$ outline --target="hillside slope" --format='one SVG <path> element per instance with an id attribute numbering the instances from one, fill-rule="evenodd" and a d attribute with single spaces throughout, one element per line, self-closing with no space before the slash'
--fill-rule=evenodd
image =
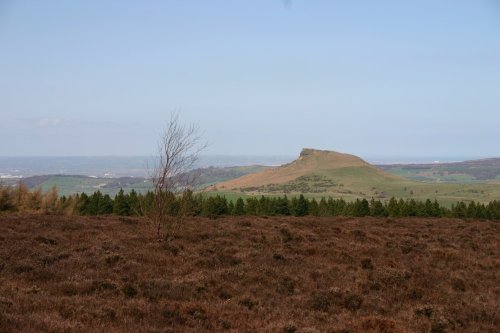
<path id="1" fill-rule="evenodd" d="M 288 164 L 278 167 L 247 175 L 239 178 L 216 184 L 214 188 L 225 189 L 240 189 L 282 185 L 299 180 L 318 182 L 324 181 L 326 186 L 329 181 L 332 185 L 347 180 L 356 180 L 350 175 L 358 173 L 359 178 L 364 178 L 369 177 L 373 181 L 377 182 L 384 181 L 400 181 L 404 179 L 388 173 L 373 166 L 356 156 L 332 151 L 317 150 L 307 148 L 302 150 L 298 159 Z"/>
<path id="2" fill-rule="evenodd" d="M 243 195 L 281 195 L 285 194 L 296 195 L 301 193 L 318 198 L 330 196 L 336 198 L 344 198 L 348 200 L 359 198 L 387 200 L 391 197 L 421 200 L 432 199 L 439 200 L 442 204 L 449 205 L 457 201 L 468 201 L 472 200 L 485 203 L 494 200 L 500 200 L 500 185 L 497 181 L 468 183 L 425 182 L 404 178 L 399 175 L 390 173 L 366 162 L 360 158 L 352 155 L 335 152 L 310 149 L 303 149 L 298 159 L 288 164 L 278 167 L 247 175 L 239 178 L 218 183 L 208 188 L 207 191 L 225 195 L 232 199 Z"/>

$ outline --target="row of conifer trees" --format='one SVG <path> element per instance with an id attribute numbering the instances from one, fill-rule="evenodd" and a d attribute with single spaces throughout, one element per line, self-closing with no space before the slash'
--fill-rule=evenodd
<path id="1" fill-rule="evenodd" d="M 495 200 L 487 204 L 473 202 L 458 202 L 449 208 L 441 205 L 435 200 L 418 201 L 413 199 L 404 200 L 392 198 L 387 201 L 359 199 L 352 201 L 331 198 L 309 199 L 301 195 L 297 197 L 258 197 L 239 198 L 233 201 L 219 195 L 211 196 L 206 196 L 187 190 L 181 195 L 175 195 L 169 192 L 165 197 L 168 209 L 167 214 L 175 216 L 208 216 L 212 217 L 225 215 L 300 216 L 310 215 L 315 216 L 343 216 L 406 217 L 410 216 L 425 217 L 445 217 L 487 219 L 500 219 L 500 201 Z M 124 216 L 137 216 L 148 215 L 153 211 L 154 196 L 152 192 L 141 194 L 133 190 L 127 193 L 121 190 L 113 197 L 97 191 L 90 195 L 84 193 L 70 196 L 58 196 L 55 188 L 44 194 L 40 190 L 30 191 L 24 186 L 13 187 L 0 187 L 0 211 L 20 211 L 54 213 L 86 215 L 101 215 L 112 214 Z"/>
<path id="2" fill-rule="evenodd" d="M 343 216 L 406 217 L 410 216 L 425 217 L 444 217 L 490 219 L 500 219 L 500 201 L 493 201 L 485 205 L 471 201 L 469 203 L 459 202 L 448 208 L 441 205 L 435 200 L 418 201 L 413 199 L 404 200 L 392 198 L 385 202 L 373 199 L 369 201 L 365 199 L 358 199 L 354 201 L 347 201 L 343 199 L 323 198 L 319 200 L 306 198 L 302 195 L 295 197 L 258 197 L 239 198 L 233 201 L 219 195 L 209 196 L 194 193 L 188 190 L 179 196 L 168 195 L 168 214 L 172 215 L 199 216 L 244 215 L 254 215 L 271 216 L 275 215 L 288 216 L 303 216 L 307 215 L 318 216 Z M 126 194 L 121 190 L 113 199 L 108 195 L 104 195 L 98 191 L 89 196 L 84 194 L 77 196 L 77 213 L 85 215 L 114 214 L 119 215 L 146 215 L 153 209 L 154 193 L 139 194 L 134 191 Z"/>

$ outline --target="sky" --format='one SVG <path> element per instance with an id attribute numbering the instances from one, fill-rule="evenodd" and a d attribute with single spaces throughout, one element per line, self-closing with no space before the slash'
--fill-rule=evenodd
<path id="1" fill-rule="evenodd" d="M 297 155 L 303 147 L 334 150 L 371 158 L 384 156 L 403 157 L 469 158 L 500 156 L 500 1 L 494 0 L 365 0 L 324 1 L 314 0 L 278 0 L 52 1 L 20 1 L 0 0 L 0 156 L 145 155 L 154 154 L 159 136 L 174 111 L 185 123 L 197 123 L 208 145 L 207 154 L 248 155 Z"/>

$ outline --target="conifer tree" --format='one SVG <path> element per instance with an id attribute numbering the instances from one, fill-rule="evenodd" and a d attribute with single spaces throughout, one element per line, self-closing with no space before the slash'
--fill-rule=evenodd
<path id="1" fill-rule="evenodd" d="M 368 201 L 367 200 L 363 198 L 362 200 L 356 199 L 356 200 L 352 206 L 352 214 L 355 216 L 361 217 L 366 216 L 370 214 L 370 210 Z"/>
<path id="2" fill-rule="evenodd" d="M 320 216 L 328 216 L 329 214 L 328 204 L 326 199 L 323 197 L 322 197 L 319 203 L 318 208 L 318 212 Z"/>
<path id="3" fill-rule="evenodd" d="M 214 216 L 224 215 L 228 213 L 227 199 L 218 195 L 214 196 L 211 196 L 206 199 L 203 204 L 203 215 L 210 217 L 216 217 Z"/>
<path id="4" fill-rule="evenodd" d="M 372 198 L 370 202 L 370 215 L 372 216 L 379 217 L 386 216 L 388 215 L 386 209 L 382 203 L 378 200 L 374 200 L 374 198 Z"/>
<path id="5" fill-rule="evenodd" d="M 258 213 L 258 206 L 259 204 L 257 199 L 253 197 L 250 197 L 246 199 L 247 204 L 246 205 L 246 213 L 249 215 L 257 215 Z"/>
<path id="6" fill-rule="evenodd" d="M 228 215 L 229 214 L 233 215 L 234 207 L 235 206 L 232 200 L 231 199 L 228 203 L 227 208 Z"/>
<path id="7" fill-rule="evenodd" d="M 139 199 L 137 193 L 133 188 L 127 196 L 126 195 L 127 202 L 129 209 L 129 215 L 138 216 L 140 215 L 140 206 Z"/>
<path id="8" fill-rule="evenodd" d="M 241 197 L 237 199 L 233 210 L 233 215 L 237 215 L 237 216 L 245 214 L 245 210 L 244 203 L 243 199 Z"/>
<path id="9" fill-rule="evenodd" d="M 81 195 L 77 195 L 77 199 L 76 209 L 79 214 L 85 215 L 88 208 L 87 207 L 89 203 L 89 199 L 87 194 L 85 193 L 81 193 Z"/>
<path id="10" fill-rule="evenodd" d="M 398 202 L 394 197 L 391 197 L 387 206 L 387 210 L 389 214 L 389 216 L 393 217 L 397 217 L 400 216 L 400 210 Z"/>
<path id="11" fill-rule="evenodd" d="M 98 209 L 98 214 L 102 215 L 103 214 L 112 214 L 113 212 L 113 201 L 109 195 L 107 194 L 104 194 L 99 202 Z"/>
<path id="12" fill-rule="evenodd" d="M 285 216 L 290 215 L 290 206 L 289 201 L 287 196 L 286 195 L 282 198 L 283 197 L 280 197 L 275 200 L 274 213 L 278 215 L 283 215 Z"/>
<path id="13" fill-rule="evenodd" d="M 308 210 L 308 214 L 314 216 L 319 216 L 319 207 L 318 203 L 315 198 L 314 198 L 309 201 Z"/>
<path id="14" fill-rule="evenodd" d="M 293 208 L 293 215 L 296 216 L 304 216 L 308 214 L 308 203 L 303 194 L 300 194 L 299 198 L 296 201 L 296 203 L 294 207 Z"/>
<path id="15" fill-rule="evenodd" d="M 129 206 L 126 197 L 125 197 L 123 189 L 120 189 L 118 193 L 116 195 L 114 199 L 113 208 L 113 213 L 117 215 L 127 216 L 130 215 Z"/>

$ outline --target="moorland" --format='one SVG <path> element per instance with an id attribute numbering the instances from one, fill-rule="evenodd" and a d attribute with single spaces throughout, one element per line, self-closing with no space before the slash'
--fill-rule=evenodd
<path id="1" fill-rule="evenodd" d="M 0 217 L 0 332 L 319 332 L 496 332 L 500 324 L 498 309 L 500 296 L 498 284 L 500 259 L 498 221 L 423 218 L 265 217 L 248 216 L 213 219 L 198 217 L 185 218 L 177 234 L 170 241 L 159 240 L 145 218 L 110 216 L 89 217 L 34 214 L 4 213 Z"/>

